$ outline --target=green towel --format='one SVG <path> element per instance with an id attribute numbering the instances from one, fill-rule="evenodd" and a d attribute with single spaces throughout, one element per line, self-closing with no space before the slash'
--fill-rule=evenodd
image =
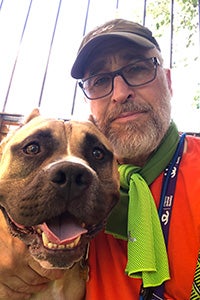
<path id="1" fill-rule="evenodd" d="M 175 124 L 172 122 L 163 140 L 158 149 L 156 149 L 144 167 L 142 168 L 126 165 L 119 166 L 121 186 L 121 198 L 119 203 L 113 210 L 108 220 L 106 228 L 106 232 L 114 235 L 115 237 L 128 240 L 128 261 L 126 271 L 129 276 L 142 277 L 144 287 L 160 285 L 161 283 L 169 278 L 167 258 L 163 235 L 162 234 L 157 212 L 152 195 L 148 187 L 165 168 L 169 163 L 172 158 L 177 146 L 179 139 L 179 135 Z M 126 180 L 124 180 L 124 175 L 121 174 L 122 169 L 131 170 L 135 174 L 126 176 Z M 133 182 L 132 183 L 129 191 L 129 181 Z"/>
<path id="2" fill-rule="evenodd" d="M 128 228 L 128 261 L 125 272 L 130 276 L 137 278 L 137 277 L 142 278 L 143 284 L 144 287 L 157 286 L 161 284 L 169 278 L 169 274 L 167 254 L 163 234 L 154 200 L 150 190 L 147 184 L 140 174 L 135 173 L 135 168 L 130 165 L 120 165 L 119 170 L 122 186 L 129 189 Z"/>

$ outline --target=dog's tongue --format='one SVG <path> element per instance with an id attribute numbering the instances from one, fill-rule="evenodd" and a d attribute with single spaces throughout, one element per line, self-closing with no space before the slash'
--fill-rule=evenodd
<path id="1" fill-rule="evenodd" d="M 40 225 L 41 230 L 45 233 L 48 238 L 52 243 L 61 244 L 69 243 L 71 242 L 79 236 L 87 232 L 87 230 L 79 225 L 75 220 L 75 218 L 74 218 L 68 214 L 62 214 L 61 216 L 53 218 L 47 222 Z"/>

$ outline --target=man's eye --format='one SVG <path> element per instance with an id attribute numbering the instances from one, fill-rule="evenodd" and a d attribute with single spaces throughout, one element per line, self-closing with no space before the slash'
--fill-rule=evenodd
<path id="1" fill-rule="evenodd" d="M 93 86 L 101 86 L 105 85 L 110 84 L 111 78 L 107 76 L 102 76 L 104 77 L 96 77 L 93 82 Z"/>
<path id="2" fill-rule="evenodd" d="M 147 70 L 146 66 L 145 65 L 134 65 L 136 66 L 132 66 L 129 70 L 127 70 L 129 74 L 136 74 L 144 71 Z"/>
<path id="3" fill-rule="evenodd" d="M 39 153 L 40 152 L 40 148 L 39 144 L 35 143 L 31 143 L 33 144 L 30 144 L 24 147 L 23 150 L 24 153 L 30 155 L 35 155 Z"/>

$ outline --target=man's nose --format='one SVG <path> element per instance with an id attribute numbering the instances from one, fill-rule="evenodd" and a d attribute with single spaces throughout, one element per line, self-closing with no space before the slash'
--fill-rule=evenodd
<path id="1" fill-rule="evenodd" d="M 116 75 L 113 80 L 113 90 L 111 98 L 112 101 L 117 102 L 122 102 L 122 103 L 127 101 L 127 99 L 134 95 L 134 89 L 126 83 L 121 75 Z"/>

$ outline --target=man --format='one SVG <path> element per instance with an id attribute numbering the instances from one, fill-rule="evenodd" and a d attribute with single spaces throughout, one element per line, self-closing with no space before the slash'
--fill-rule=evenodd
<path id="1" fill-rule="evenodd" d="M 199 196 L 200 192 L 200 165 L 198 161 L 200 153 L 200 141 L 196 138 L 184 135 L 180 137 L 175 125 L 171 119 L 171 106 L 170 102 L 172 94 L 170 70 L 164 68 L 159 45 L 148 29 L 135 23 L 124 20 L 114 20 L 101 26 L 90 33 L 84 38 L 72 69 L 72 76 L 77 79 L 89 103 L 94 121 L 110 140 L 112 144 L 119 163 L 119 170 L 121 178 L 121 201 L 111 215 L 105 231 L 98 235 L 91 244 L 89 259 L 90 269 L 86 300 L 113 299 L 159 299 L 188 300 L 190 297 L 200 244 L 199 236 L 200 220 L 199 216 L 200 206 Z M 3 243 L 7 238 L 7 233 L 1 238 L 2 251 L 7 253 L 7 263 L 1 261 L 0 274 L 0 299 L 28 299 L 29 293 L 33 293 L 42 288 L 46 281 L 62 274 L 50 272 L 45 276 L 36 263 L 29 262 L 20 267 L 17 255 L 23 255 L 23 249 L 19 241 L 13 244 L 13 240 Z"/>
<path id="2" fill-rule="evenodd" d="M 159 45 L 148 29 L 133 22 L 117 19 L 106 23 L 87 34 L 83 40 L 71 71 L 72 77 L 78 79 L 80 85 L 90 106 L 92 115 L 96 124 L 112 143 L 114 151 L 119 163 L 119 170 L 121 177 L 121 201 L 119 205 L 113 212 L 107 225 L 106 232 L 101 234 L 91 243 L 90 252 L 90 279 L 87 285 L 87 292 L 86 299 L 141 299 L 177 299 L 185 300 L 190 298 L 192 286 L 200 244 L 200 220 L 199 216 L 200 208 L 199 194 L 200 190 L 200 165 L 198 161 L 200 156 L 200 140 L 189 136 L 180 138 L 175 125 L 171 119 L 171 101 L 172 91 L 170 70 L 163 67 L 163 61 Z M 152 199 L 159 211 L 160 221 L 157 222 L 158 215 L 152 203 Z M 163 235 L 167 250 L 167 255 L 163 243 Z M 162 227 L 163 234 L 160 233 L 159 223 Z M 152 232 L 145 234 L 152 226 Z"/>

